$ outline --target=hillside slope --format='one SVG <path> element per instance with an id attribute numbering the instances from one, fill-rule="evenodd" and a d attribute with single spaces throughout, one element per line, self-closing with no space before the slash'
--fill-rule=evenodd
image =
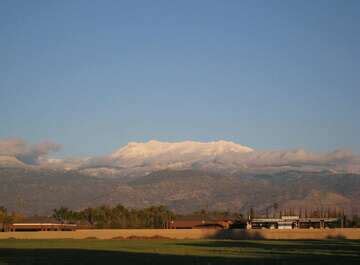
<path id="1" fill-rule="evenodd" d="M 360 193 L 360 175 L 352 174 L 334 174 L 330 172 L 319 172 L 315 173 L 291 171 L 271 174 L 224 174 L 203 171 L 187 170 L 178 171 L 172 170 L 161 171 L 135 178 L 97 178 L 86 175 L 76 170 L 70 171 L 21 168 L 2 168 L 0 172 L 0 204 L 12 210 L 29 214 L 50 214 L 53 208 L 64 206 L 74 209 L 80 209 L 97 205 L 106 204 L 114 205 L 119 203 L 132 207 L 144 207 L 156 204 L 163 204 L 178 212 L 189 212 L 202 209 L 239 211 L 246 213 L 251 206 L 261 213 L 275 203 L 279 204 L 279 207 L 306 208 L 321 208 L 336 207 L 346 209 L 349 213 L 359 211 Z"/>

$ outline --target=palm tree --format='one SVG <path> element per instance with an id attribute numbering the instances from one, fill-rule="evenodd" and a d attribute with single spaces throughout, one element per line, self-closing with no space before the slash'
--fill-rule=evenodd
<path id="1" fill-rule="evenodd" d="M 6 207 L 0 206 L 0 222 L 1 224 L 0 231 L 4 231 L 5 229 L 5 224 L 7 213 L 7 209 L 5 208 Z"/>
<path id="2" fill-rule="evenodd" d="M 62 223 L 69 221 L 69 220 L 71 217 L 71 212 L 68 208 L 64 207 L 60 207 L 59 209 L 54 209 L 53 211 L 53 215 L 52 215 L 54 218 Z"/>

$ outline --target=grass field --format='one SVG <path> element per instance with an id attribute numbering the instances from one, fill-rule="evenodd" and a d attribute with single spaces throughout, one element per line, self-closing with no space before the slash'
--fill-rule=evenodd
<path id="1" fill-rule="evenodd" d="M 77 240 L 24 240 L 9 239 L 0 241 L 0 264 L 173 264 L 296 264 L 360 264 L 360 241 L 340 240 L 310 241 L 256 240 L 140 240 L 99 240 L 95 239 Z"/>

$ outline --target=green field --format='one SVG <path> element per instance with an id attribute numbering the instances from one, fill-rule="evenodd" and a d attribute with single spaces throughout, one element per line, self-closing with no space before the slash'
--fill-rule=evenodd
<path id="1" fill-rule="evenodd" d="M 0 241 L 0 264 L 173 264 L 295 264 L 360 264 L 360 241 L 340 240 L 308 241 L 242 240 L 138 240 L 99 240 L 95 239 L 81 240 L 24 240 L 9 239 Z"/>

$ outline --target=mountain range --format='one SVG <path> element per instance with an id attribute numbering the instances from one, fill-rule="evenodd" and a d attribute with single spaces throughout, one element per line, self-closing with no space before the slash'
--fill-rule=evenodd
<path id="1" fill-rule="evenodd" d="M 132 207 L 144 207 L 156 204 L 163 204 L 178 212 L 189 212 L 202 209 L 238 211 L 245 212 L 251 207 L 262 213 L 276 203 L 281 208 L 324 208 L 335 207 L 344 209 L 351 214 L 359 211 L 360 187 L 360 158 L 349 151 L 341 150 L 323 154 L 308 152 L 304 150 L 262 151 L 228 141 L 200 142 L 191 141 L 177 142 L 162 142 L 153 140 L 145 143 L 132 142 L 108 155 L 98 157 L 54 159 L 49 156 L 50 152 L 59 149 L 58 145 L 48 142 L 30 146 L 19 140 L 9 139 L 0 141 L 0 203 L 9 209 L 27 214 L 49 215 L 53 209 L 62 206 L 77 209 L 103 204 L 115 204 L 119 203 Z"/>

